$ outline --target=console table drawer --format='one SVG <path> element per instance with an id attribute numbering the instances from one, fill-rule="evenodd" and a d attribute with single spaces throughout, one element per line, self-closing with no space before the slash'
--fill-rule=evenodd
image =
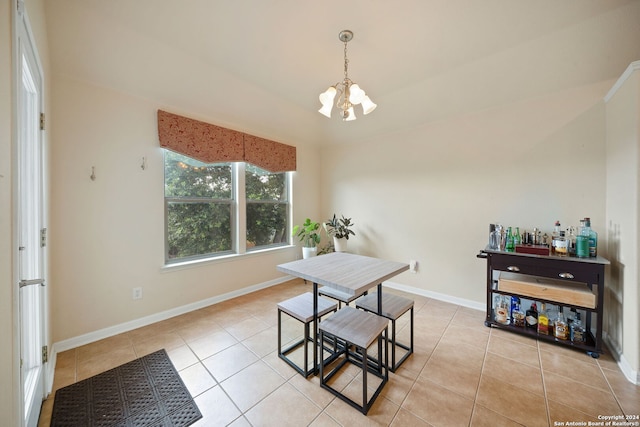
<path id="1" fill-rule="evenodd" d="M 591 284 L 599 283 L 598 264 L 584 263 L 576 261 L 568 262 L 563 260 L 520 257 L 498 254 L 491 254 L 491 267 L 495 270 L 507 271 L 517 273 L 542 277 L 546 277 L 560 280 L 575 281 Z"/>

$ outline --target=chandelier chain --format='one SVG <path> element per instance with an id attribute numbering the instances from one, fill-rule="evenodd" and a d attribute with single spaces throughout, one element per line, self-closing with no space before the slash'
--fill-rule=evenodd
<path id="1" fill-rule="evenodd" d="M 345 41 L 344 44 L 344 71 L 345 81 L 348 80 L 348 66 L 347 47 L 347 41 Z"/>

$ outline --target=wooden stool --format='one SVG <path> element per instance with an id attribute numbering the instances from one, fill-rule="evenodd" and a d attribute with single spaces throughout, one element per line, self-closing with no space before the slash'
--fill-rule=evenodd
<path id="1" fill-rule="evenodd" d="M 346 345 L 340 350 L 345 357 L 324 377 L 324 363 L 320 360 L 320 383 L 322 388 L 326 389 L 342 400 L 366 414 L 388 380 L 388 342 L 387 338 L 388 322 L 386 318 L 350 307 L 344 307 L 319 325 L 320 335 L 320 342 L 324 342 L 324 335 L 328 334 L 344 341 Z M 362 369 L 362 404 L 358 403 L 329 385 L 328 382 L 348 361 Z M 367 348 L 376 340 L 378 340 L 378 366 L 372 366 L 369 362 L 367 355 Z M 367 400 L 367 383 L 368 373 L 382 379 L 371 398 Z M 352 345 L 356 347 L 354 353 L 349 350 Z M 384 364 L 381 358 L 384 350 Z M 384 347 L 381 341 L 384 334 Z"/>
<path id="2" fill-rule="evenodd" d="M 414 301 L 404 297 L 388 293 L 382 293 L 382 310 L 381 315 L 390 320 L 392 325 L 391 340 L 391 364 L 390 368 L 391 372 L 395 372 L 398 367 L 413 353 L 414 342 L 413 315 Z M 396 342 L 396 321 L 408 311 L 410 311 L 410 345 Z M 356 307 L 374 313 L 378 313 L 378 293 L 372 293 L 356 301 Z M 396 345 L 406 351 L 403 357 L 396 363 Z"/>
<path id="3" fill-rule="evenodd" d="M 324 286 L 318 289 L 318 294 L 321 296 L 325 296 L 333 299 L 338 301 L 338 309 L 342 308 L 342 302 L 346 305 L 358 298 L 361 295 L 356 295 L 347 293 L 328 286 Z"/>
<path id="4" fill-rule="evenodd" d="M 308 342 L 315 342 L 309 332 L 309 325 L 313 320 L 314 315 L 313 296 L 311 291 L 278 303 L 278 356 L 295 369 L 299 373 L 307 378 L 311 373 L 315 372 L 315 366 L 309 370 L 308 365 Z M 282 348 L 281 314 L 283 312 L 304 324 L 304 337 L 284 350 Z M 318 298 L 318 319 L 328 313 L 337 311 L 337 304 L 323 298 Z M 300 367 L 286 355 L 299 348 L 300 346 L 304 346 L 304 367 Z"/>

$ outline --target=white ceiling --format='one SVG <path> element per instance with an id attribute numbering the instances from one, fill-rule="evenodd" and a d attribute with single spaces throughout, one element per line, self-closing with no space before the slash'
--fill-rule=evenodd
<path id="1" fill-rule="evenodd" d="M 370 0 L 325 1 L 268 0 L 49 0 L 45 2 L 52 72 L 153 100 L 165 109 L 287 143 L 345 143 L 424 124 L 441 119 L 618 77 L 630 62 L 640 59 L 640 0 Z M 354 39 L 348 44 L 349 74 L 379 106 L 370 116 L 358 115 L 356 122 L 342 122 L 335 113 L 331 120 L 319 114 L 318 94 L 343 77 L 343 46 L 337 35 L 343 28 L 354 31 Z"/>

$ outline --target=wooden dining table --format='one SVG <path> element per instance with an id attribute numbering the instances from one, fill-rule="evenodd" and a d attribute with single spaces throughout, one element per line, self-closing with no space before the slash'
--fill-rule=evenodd
<path id="1" fill-rule="evenodd" d="M 373 287 L 377 287 L 378 297 L 378 315 L 382 315 L 382 283 L 387 280 L 409 269 L 409 265 L 405 263 L 390 261 L 377 258 L 343 252 L 331 253 L 277 265 L 277 270 L 293 276 L 302 278 L 313 283 L 313 303 L 314 307 L 313 332 L 314 345 L 313 349 L 314 361 L 314 373 L 318 373 L 318 344 L 317 340 L 318 328 L 318 285 L 327 286 L 350 295 L 359 296 L 363 294 Z"/>

